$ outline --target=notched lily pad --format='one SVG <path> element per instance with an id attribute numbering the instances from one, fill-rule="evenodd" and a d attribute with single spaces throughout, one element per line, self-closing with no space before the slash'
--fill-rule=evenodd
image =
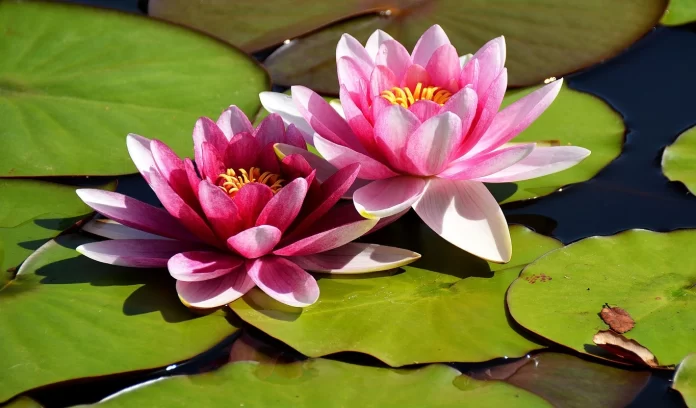
<path id="1" fill-rule="evenodd" d="M 662 169 L 665 176 L 671 181 L 677 181 L 683 183 L 692 194 L 696 194 L 696 126 L 679 135 L 675 142 L 671 145 L 665 148 L 662 158 Z"/>

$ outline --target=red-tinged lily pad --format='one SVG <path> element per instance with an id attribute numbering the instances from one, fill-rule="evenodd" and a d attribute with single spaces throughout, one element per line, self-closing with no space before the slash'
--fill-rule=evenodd
<path id="1" fill-rule="evenodd" d="M 0 240 L 0 288 L 13 277 L 19 264 L 44 243 L 56 236 L 90 214 L 92 210 L 79 199 L 73 187 L 42 181 L 1 179 L 0 184 Z M 101 187 L 112 191 L 115 187 L 115 182 Z"/>
<path id="2" fill-rule="evenodd" d="M 101 264 L 88 259 L 75 251 L 75 247 L 91 240 L 79 235 L 64 235 L 47 243 L 26 260 L 15 277 L 0 290 L 0 398 L 2 402 L 18 394 L 40 386 L 81 377 L 97 376 L 164 366 L 190 358 L 208 349 L 237 330 L 227 321 L 225 312 L 219 311 L 203 316 L 196 316 L 179 302 L 173 281 L 165 270 L 134 269 Z"/>
<path id="3" fill-rule="evenodd" d="M 507 297 L 508 307 L 513 318 L 524 327 L 552 341 L 584 353 L 598 354 L 598 347 L 593 344 L 593 337 L 598 331 L 609 329 L 597 314 L 597 304 L 621 305 L 634 319 L 635 327 L 624 335 L 628 339 L 632 339 L 652 352 L 661 365 L 666 366 L 677 364 L 696 347 L 696 256 L 688 250 L 696 239 L 696 231 L 688 230 L 660 233 L 641 230 L 632 230 L 612 236 L 587 238 L 550 253 L 528 266 L 510 288 Z M 543 274 L 548 278 L 534 280 Z"/>
<path id="4" fill-rule="evenodd" d="M 501 380 L 538 395 L 558 407 L 577 408 L 591 407 L 622 408 L 628 405 L 646 385 L 650 377 L 650 371 L 638 371 L 622 369 L 591 362 L 566 354 L 542 352 L 511 363 L 482 370 L 467 374 L 481 380 Z"/>
<path id="5" fill-rule="evenodd" d="M 0 177 L 77 175 L 117 175 L 137 172 L 126 150 L 125 135 L 131 132 L 162 140 L 179 153 L 190 153 L 192 124 L 200 116 L 216 117 L 231 104 L 235 104 L 252 117 L 260 107 L 257 93 L 269 89 L 268 75 L 256 62 L 237 49 L 196 32 L 145 17 L 101 9 L 54 3 L 9 0 L 0 2 L 0 135 L 4 147 L 0 155 Z"/>
<path id="6" fill-rule="evenodd" d="M 508 321 L 503 301 L 506 290 L 524 266 L 543 254 L 561 246 L 559 242 L 519 226 L 512 227 L 513 257 L 510 263 L 503 265 L 488 263 L 449 244 L 416 219 L 414 213 L 367 237 L 370 242 L 388 242 L 392 245 L 416 251 L 424 255 L 419 261 L 391 274 L 366 275 L 350 277 L 321 275 L 319 281 L 321 295 L 317 303 L 304 309 L 291 308 L 277 303 L 255 290 L 229 305 L 242 319 L 308 356 L 315 357 L 343 351 L 355 351 L 373 355 L 393 367 L 416 363 L 458 361 L 484 361 L 503 356 L 517 357 L 541 346 L 517 333 Z"/>
<path id="7" fill-rule="evenodd" d="M 676 372 L 673 382 L 673 388 L 680 392 L 684 399 L 688 407 L 692 408 L 696 407 L 696 353 L 692 353 L 687 356 L 680 364 Z"/>
<path id="8" fill-rule="evenodd" d="M 696 21 L 696 1 L 692 0 L 670 0 L 667 8 L 660 21 L 661 24 L 669 26 L 673 26 L 687 24 Z"/>
<path id="9" fill-rule="evenodd" d="M 675 142 L 671 145 L 665 148 L 662 158 L 662 169 L 664 174 L 669 180 L 683 183 L 692 194 L 696 194 L 696 126 L 679 135 Z"/>
<path id="10" fill-rule="evenodd" d="M 504 34 L 509 45 L 508 60 L 511 84 L 517 86 L 536 84 L 551 76 L 559 76 L 588 66 L 618 54 L 657 24 L 666 7 L 666 0 L 642 0 L 615 2 L 596 0 L 573 0 L 569 1 L 535 0 L 519 3 L 502 0 L 437 0 L 425 1 L 403 0 L 350 0 L 338 2 L 299 1 L 291 2 L 285 0 L 212 2 L 201 0 L 149 0 L 148 14 L 206 31 L 248 51 L 257 51 L 290 39 L 295 39 L 275 53 L 269 67 L 275 82 L 285 85 L 303 84 L 324 92 L 335 93 L 337 89 L 335 59 L 336 42 L 344 31 L 364 42 L 372 31 L 379 28 L 389 32 L 410 50 L 424 31 L 433 24 L 441 24 L 460 54 L 472 53 L 487 41 Z M 295 38 L 311 31 L 308 36 Z M 367 13 L 364 17 L 350 18 Z"/>

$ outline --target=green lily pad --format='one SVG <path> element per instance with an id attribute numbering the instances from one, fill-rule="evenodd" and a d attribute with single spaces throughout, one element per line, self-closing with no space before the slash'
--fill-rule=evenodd
<path id="1" fill-rule="evenodd" d="M 680 135 L 673 144 L 665 148 L 662 158 L 662 169 L 664 174 L 669 180 L 681 182 L 685 185 L 692 194 L 696 194 L 696 127 L 693 127 Z"/>
<path id="2" fill-rule="evenodd" d="M 14 399 L 6 405 L 1 406 L 4 408 L 44 408 L 39 403 L 27 397 L 21 397 Z"/>
<path id="3" fill-rule="evenodd" d="M 591 154 L 579 164 L 569 169 L 550 175 L 520 182 L 489 186 L 500 202 L 504 203 L 534 198 L 547 195 L 565 186 L 591 179 L 603 168 L 620 155 L 624 139 L 625 127 L 621 116 L 602 100 L 592 95 L 571 89 L 564 85 L 556 99 L 544 113 L 528 128 L 511 142 L 533 142 L 580 146 L 590 150 Z M 504 107 L 528 94 L 537 88 L 508 91 L 503 102 Z"/>
<path id="4" fill-rule="evenodd" d="M 513 318 L 524 327 L 552 341 L 584 353 L 595 354 L 598 348 L 592 342 L 593 335 L 609 327 L 597 316 L 604 304 L 623 308 L 635 320 L 635 327 L 623 335 L 649 349 L 663 366 L 676 364 L 696 348 L 696 257 L 689 250 L 696 239 L 696 230 L 684 230 L 667 233 L 660 233 L 641 230 L 632 230 L 609 237 L 594 237 L 585 239 L 550 253 L 528 266 L 511 286 L 507 296 L 508 307 Z"/>
<path id="5" fill-rule="evenodd" d="M 687 356 L 680 364 L 676 372 L 673 383 L 673 388 L 681 393 L 688 407 L 696 407 L 696 354 L 692 353 Z"/>
<path id="6" fill-rule="evenodd" d="M 115 175 L 137 172 L 126 150 L 125 135 L 131 132 L 162 140 L 182 155 L 190 155 L 192 127 L 199 116 L 215 117 L 230 104 L 235 104 L 252 117 L 259 108 L 258 92 L 270 89 L 267 74 L 255 61 L 236 49 L 196 32 L 144 17 L 101 9 L 62 4 L 9 0 L 0 2 L 0 137 L 4 143 L 0 159 L 0 177 L 77 175 Z"/>
<path id="7" fill-rule="evenodd" d="M 226 319 L 225 313 L 218 311 L 206 316 L 196 316 L 180 303 L 175 291 L 174 282 L 165 270 L 147 270 L 112 266 L 94 262 L 76 252 L 75 247 L 91 240 L 79 235 L 64 235 L 45 244 L 24 262 L 16 277 L 0 290 L 0 402 L 25 391 L 48 384 L 81 377 L 97 376 L 164 366 L 192 357 L 208 349 L 237 330 Z"/>
<path id="8" fill-rule="evenodd" d="M 410 50 L 424 31 L 433 24 L 441 24 L 461 54 L 473 52 L 493 37 L 505 35 L 508 42 L 508 63 L 511 85 L 522 86 L 536 84 L 551 76 L 559 76 L 588 66 L 618 54 L 657 24 L 666 7 L 667 0 L 642 0 L 615 2 L 596 0 L 532 0 L 521 4 L 504 0 L 434 0 L 426 2 L 409 0 L 386 1 L 382 0 L 353 0 L 337 2 L 270 0 L 262 2 L 254 1 L 215 2 L 204 0 L 150 0 L 148 10 L 151 15 L 200 29 L 249 51 L 257 51 L 310 32 L 307 36 L 295 40 L 279 50 L 269 60 L 269 69 L 275 82 L 286 85 L 303 84 L 321 92 L 336 93 L 335 47 L 341 33 L 347 32 L 364 42 L 375 28 L 385 29 Z M 278 12 L 279 10 L 302 10 L 298 12 Z"/>
<path id="9" fill-rule="evenodd" d="M 13 277 L 17 266 L 33 252 L 46 242 L 92 213 L 91 209 L 80 200 L 73 187 L 41 181 L 0 179 L 0 248 L 0 288 Z M 115 182 L 102 187 L 113 191 L 115 187 Z"/>
<path id="10" fill-rule="evenodd" d="M 667 9 L 659 22 L 664 25 L 671 26 L 682 25 L 696 21 L 696 1 L 692 0 L 670 0 Z"/>
<path id="11" fill-rule="evenodd" d="M 406 217 L 365 238 L 370 242 L 383 243 L 416 251 L 424 255 L 421 259 L 401 272 L 353 277 L 319 275 L 320 299 L 315 305 L 302 309 L 284 306 L 255 290 L 229 305 L 244 321 L 311 357 L 322 356 L 342 351 L 356 351 L 372 355 L 392 366 L 431 362 L 464 361 L 484 361 L 503 356 L 517 357 L 541 346 L 517 333 L 509 324 L 503 301 L 506 290 L 524 266 L 543 254 L 562 245 L 556 240 L 539 235 L 523 227 L 512 226 L 513 258 L 509 264 L 503 265 L 489 263 L 460 250 L 439 237 L 421 222 Z"/>
<path id="12" fill-rule="evenodd" d="M 503 365 L 484 369 L 470 374 L 475 378 L 482 380 L 501 380 L 542 397 L 557 407 L 576 408 L 592 407 L 621 408 L 628 406 L 646 385 L 651 376 L 649 371 L 627 370 L 587 361 L 567 354 L 543 352 L 527 358 Z"/>
<path id="13" fill-rule="evenodd" d="M 166 379 L 123 394 L 94 406 L 107 408 L 128 407 L 216 407 L 220 406 L 251 407 L 303 407 L 307 408 L 356 407 L 394 408 L 409 407 L 500 407 L 504 406 L 527 407 L 551 407 L 541 398 L 503 382 L 493 381 L 480 381 L 461 375 L 456 369 L 442 365 L 432 365 L 414 370 L 400 370 L 359 366 L 331 360 L 316 359 L 280 365 L 271 363 L 239 362 L 228 364 L 216 371 L 199 375 Z"/>

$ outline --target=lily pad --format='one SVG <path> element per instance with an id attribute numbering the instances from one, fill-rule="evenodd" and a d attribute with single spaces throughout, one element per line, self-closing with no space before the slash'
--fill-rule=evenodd
<path id="1" fill-rule="evenodd" d="M 41 181 L 0 179 L 0 248 L 0 288 L 13 277 L 16 271 L 16 267 L 34 251 L 46 242 L 88 215 L 92 213 L 91 209 L 80 200 L 73 187 Z M 102 187 L 113 191 L 115 187 L 115 182 Z"/>
<path id="2" fill-rule="evenodd" d="M 542 352 L 508 364 L 484 369 L 470 374 L 475 378 L 483 380 L 500 380 L 524 389 L 544 398 L 555 406 L 569 408 L 601 407 L 606 408 L 622 408 L 628 406 L 646 385 L 651 376 L 649 371 L 641 371 L 627 370 L 587 361 L 567 354 Z"/>
<path id="3" fill-rule="evenodd" d="M 680 364 L 677 370 L 674 378 L 673 387 L 675 389 L 681 393 L 687 405 L 692 408 L 696 406 L 696 354 L 689 354 Z"/>
<path id="4" fill-rule="evenodd" d="M 669 180 L 681 182 L 685 185 L 692 194 L 696 194 L 696 127 L 693 127 L 680 135 L 673 144 L 665 148 L 662 158 L 662 169 L 664 174 Z"/>
<path id="5" fill-rule="evenodd" d="M 0 2 L 0 137 L 4 145 L 0 157 L 0 177 L 79 175 L 115 175 L 137 172 L 126 150 L 125 135 L 132 132 L 163 140 L 180 154 L 190 155 L 192 125 L 199 116 L 216 116 L 230 104 L 235 104 L 252 117 L 259 109 L 258 93 L 270 88 L 267 74 L 257 63 L 241 52 L 223 43 L 196 32 L 145 17 L 101 9 L 62 4 L 9 0 Z"/>
<path id="6" fill-rule="evenodd" d="M 3 408 L 44 408 L 40 404 L 33 400 L 27 397 L 20 397 L 13 400 L 9 403 L 7 405 L 3 405 Z"/>
<path id="7" fill-rule="evenodd" d="M 592 95 L 571 89 L 564 85 L 556 99 L 550 106 L 530 127 L 515 138 L 511 142 L 537 142 L 544 144 L 574 145 L 589 149 L 592 153 L 579 164 L 569 169 L 551 175 L 515 183 L 489 186 L 500 202 L 505 203 L 547 195 L 565 186 L 589 180 L 613 160 L 620 155 L 624 140 L 625 126 L 620 115 L 602 100 Z M 503 102 L 503 108 L 538 88 L 533 88 L 508 91 Z"/>
<path id="8" fill-rule="evenodd" d="M 541 398 L 503 382 L 493 381 L 478 381 L 462 375 L 455 369 L 444 365 L 432 365 L 414 370 L 398 370 L 354 365 L 325 359 L 316 359 L 280 365 L 271 363 L 239 362 L 228 364 L 216 371 L 200 375 L 168 378 L 123 394 L 94 406 L 107 408 L 128 407 L 210 407 L 225 406 L 248 407 L 303 407 L 307 408 L 358 407 L 400 408 L 405 407 L 499 407 L 504 406 L 527 407 L 551 407 Z"/>
<path id="9" fill-rule="evenodd" d="M 218 311 L 206 316 L 196 316 L 182 305 L 176 294 L 174 282 L 165 270 L 147 270 L 119 267 L 97 263 L 77 253 L 73 248 L 91 240 L 79 235 L 64 235 L 45 244 L 24 262 L 16 277 L 0 290 L 0 402 L 25 391 L 48 384 L 81 377 L 97 376 L 164 366 L 192 357 L 208 349 L 237 330 L 227 321 L 225 313 Z"/>
<path id="10" fill-rule="evenodd" d="M 392 366 L 431 362 L 464 361 L 484 361 L 503 356 L 521 356 L 541 346 L 517 333 L 509 324 L 503 301 L 506 290 L 524 266 L 543 254 L 562 245 L 556 240 L 539 235 L 521 226 L 512 226 L 513 258 L 509 264 L 503 265 L 489 263 L 460 250 L 439 237 L 422 223 L 415 220 L 408 216 L 365 238 L 372 243 L 388 242 L 392 245 L 416 251 L 424 255 L 417 263 L 394 272 L 392 276 L 370 275 L 348 278 L 338 276 L 320 275 L 319 284 L 321 295 L 318 302 L 304 309 L 291 308 L 274 301 L 255 290 L 229 305 L 243 320 L 311 357 L 322 356 L 342 351 L 356 351 L 372 355 Z"/>
<path id="11" fill-rule="evenodd" d="M 592 340 L 596 332 L 609 328 L 597 314 L 604 304 L 621 307 L 633 317 L 636 326 L 624 335 L 652 351 L 661 365 L 673 365 L 678 363 L 689 353 L 696 349 L 696 256 L 688 250 L 696 239 L 696 230 L 684 230 L 667 233 L 660 233 L 641 230 L 632 230 L 609 237 L 593 237 L 582 240 L 548 254 L 527 267 L 509 289 L 507 299 L 511 315 L 522 326 L 552 341 L 584 353 L 595 354 L 599 351 Z"/>
<path id="12" fill-rule="evenodd" d="M 149 0 L 148 14 L 206 31 L 248 51 L 257 51 L 310 32 L 307 36 L 295 40 L 278 50 L 269 66 L 274 82 L 286 85 L 303 84 L 322 92 L 336 93 L 335 47 L 341 34 L 347 32 L 364 42 L 376 28 L 384 29 L 411 49 L 424 31 L 435 23 L 441 24 L 461 54 L 473 52 L 489 40 L 500 35 L 505 35 L 509 44 L 508 59 L 511 85 L 522 86 L 536 84 L 551 76 L 559 76 L 588 66 L 618 54 L 657 24 L 666 7 L 667 0 L 642 0 L 615 2 L 596 0 L 535 0 L 519 3 L 503 0 L 433 0 L 428 2 L 408 0 L 352 0 L 337 2 L 298 1 L 290 2 L 286 0 L 215 2 L 204 0 Z M 338 23 L 338 28 L 329 23 Z"/>
<path id="13" fill-rule="evenodd" d="M 696 21 L 696 0 L 670 0 L 667 9 L 659 23 L 669 26 L 673 26 L 687 24 Z"/>

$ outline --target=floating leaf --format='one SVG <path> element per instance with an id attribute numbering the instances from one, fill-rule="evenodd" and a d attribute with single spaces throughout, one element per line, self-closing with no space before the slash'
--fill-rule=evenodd
<path id="1" fill-rule="evenodd" d="M 78 235 L 66 235 L 48 242 L 27 259 L 14 279 L 0 289 L 0 398 L 1 402 L 17 394 L 39 386 L 80 377 L 104 375 L 163 366 L 192 357 L 208 349 L 235 331 L 221 310 L 203 317 L 194 315 L 180 303 L 175 291 L 174 282 L 165 270 L 144 270 L 100 264 L 80 255 L 73 248 L 90 240 Z"/>
<path id="2" fill-rule="evenodd" d="M 635 340 L 628 339 L 622 335 L 612 331 L 599 331 L 593 338 L 593 342 L 597 345 L 622 359 L 635 363 L 647 365 L 649 367 L 656 368 L 660 366 L 654 354 Z"/>
<path id="3" fill-rule="evenodd" d="M 193 376 L 168 378 L 123 394 L 97 405 L 101 408 L 134 407 L 213 407 L 222 406 L 249 407 L 304 407 L 308 408 L 359 407 L 399 408 L 404 407 L 424 407 L 459 408 L 464 406 L 489 407 L 513 406 L 518 407 L 550 407 L 544 400 L 530 393 L 505 383 L 496 381 L 478 381 L 462 375 L 455 369 L 442 365 L 432 365 L 414 370 L 398 370 L 354 365 L 330 360 L 316 359 L 282 365 L 274 363 L 238 362 L 229 364 L 214 372 Z"/>
<path id="4" fill-rule="evenodd" d="M 3 408 L 44 408 L 40 404 L 33 400 L 27 397 L 21 397 L 14 399 L 9 403 L 7 405 L 3 405 Z"/>
<path id="5" fill-rule="evenodd" d="M 668 7 L 659 23 L 669 26 L 682 25 L 696 21 L 696 0 L 670 0 Z"/>
<path id="6" fill-rule="evenodd" d="M 606 303 L 620 305 L 630 312 L 637 325 L 625 335 L 650 350 L 664 366 L 676 364 L 696 348 L 696 256 L 688 250 L 696 239 L 696 231 L 688 230 L 660 233 L 641 230 L 632 230 L 609 237 L 593 237 L 582 240 L 548 254 L 527 267 L 509 289 L 507 299 L 511 315 L 522 326 L 552 341 L 584 353 L 596 354 L 597 349 L 592 340 L 594 334 L 606 327 L 597 314 L 597 305 Z M 542 273 L 553 279 L 532 284 L 528 279 Z"/>
<path id="7" fill-rule="evenodd" d="M 33 252 L 46 242 L 88 215 L 93 211 L 81 201 L 75 192 L 76 188 L 42 181 L 0 179 L 0 243 L 0 275 L 0 288 L 13 277 L 19 264 Z M 111 190 L 115 189 L 115 182 L 103 187 Z"/>
<path id="8" fill-rule="evenodd" d="M 692 353 L 687 356 L 680 364 L 675 374 L 672 387 L 681 393 L 688 407 L 692 408 L 696 407 L 696 354 Z"/>
<path id="9" fill-rule="evenodd" d="M 558 407 L 573 408 L 597 407 L 610 408 L 622 408 L 628 405 L 645 386 L 650 378 L 650 372 L 626 370 L 587 361 L 566 354 L 543 352 L 508 364 L 497 366 L 469 374 L 480 380 L 501 380 L 538 395 Z"/>
<path id="10" fill-rule="evenodd" d="M 0 177 L 75 175 L 111 175 L 132 173 L 136 170 L 126 150 L 125 135 L 132 132 L 163 140 L 180 154 L 191 156 L 191 133 L 195 120 L 200 116 L 216 116 L 230 104 L 235 104 L 252 117 L 259 107 L 258 93 L 269 88 L 267 74 L 258 64 L 238 50 L 198 33 L 144 17 L 100 9 L 61 4 L 8 0 L 0 2 L 0 138 L 4 142 L 0 157 Z"/>
<path id="11" fill-rule="evenodd" d="M 669 180 L 682 182 L 692 194 L 696 194 L 696 126 L 686 131 L 679 136 L 673 144 L 665 148 L 662 158 L 662 169 L 664 174 Z"/>
<path id="12" fill-rule="evenodd" d="M 460 250 L 439 237 L 421 222 L 411 219 L 410 215 L 367 237 L 370 242 L 388 242 L 392 245 L 416 251 L 424 255 L 418 262 L 392 275 L 366 275 L 349 278 L 338 276 L 319 275 L 320 299 L 315 305 L 302 309 L 290 308 L 273 301 L 256 290 L 229 305 L 242 319 L 272 336 L 281 340 L 306 355 L 313 357 L 344 351 L 357 351 L 372 355 L 392 366 L 429 362 L 466 361 L 484 361 L 503 356 L 520 356 L 540 346 L 518 334 L 509 324 L 503 302 L 505 291 L 524 266 L 546 252 L 559 247 L 560 243 L 519 226 L 512 227 L 513 259 L 506 265 L 488 263 Z"/>
<path id="13" fill-rule="evenodd" d="M 605 323 L 614 331 L 621 334 L 631 330 L 635 326 L 635 322 L 627 311 L 619 307 L 612 307 L 608 305 L 605 305 L 600 312 L 600 316 Z"/>

